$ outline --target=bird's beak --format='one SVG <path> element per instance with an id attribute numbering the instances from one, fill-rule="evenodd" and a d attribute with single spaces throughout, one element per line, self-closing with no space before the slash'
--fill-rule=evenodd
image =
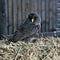
<path id="1" fill-rule="evenodd" d="M 33 19 L 35 18 L 32 18 L 32 22 L 33 24 L 35 20 Z"/>

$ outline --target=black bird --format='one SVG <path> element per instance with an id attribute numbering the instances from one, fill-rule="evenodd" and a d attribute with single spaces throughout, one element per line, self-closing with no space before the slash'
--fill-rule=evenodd
<path id="1" fill-rule="evenodd" d="M 39 35 L 39 33 L 41 26 L 41 20 L 39 16 L 37 15 L 39 14 L 34 13 L 30 13 L 28 16 L 28 17 L 25 22 L 21 25 L 19 29 L 14 33 L 12 38 L 10 39 L 9 40 L 9 41 L 16 42 L 20 40 L 26 40 L 30 41 L 33 37 L 35 37 Z"/>

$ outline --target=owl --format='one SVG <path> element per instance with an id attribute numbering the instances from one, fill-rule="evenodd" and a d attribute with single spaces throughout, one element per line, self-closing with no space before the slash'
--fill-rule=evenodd
<path id="1" fill-rule="evenodd" d="M 27 18 L 25 22 L 24 23 L 20 25 L 20 27 L 13 35 L 11 39 L 9 39 L 9 41 L 16 42 L 20 40 L 25 41 L 23 40 L 28 41 L 32 41 L 35 37 L 39 36 L 39 33 L 41 29 L 41 19 L 38 14 L 34 13 L 30 13 Z"/>

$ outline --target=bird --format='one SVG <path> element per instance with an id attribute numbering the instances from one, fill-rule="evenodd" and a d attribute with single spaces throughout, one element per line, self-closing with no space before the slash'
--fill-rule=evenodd
<path id="1" fill-rule="evenodd" d="M 41 29 L 41 20 L 40 16 L 36 13 L 30 13 L 26 19 L 26 21 L 22 24 L 20 26 L 18 30 L 14 32 L 13 36 L 11 36 L 13 37 L 9 39 L 9 41 L 16 42 L 20 40 L 23 41 L 23 40 L 27 41 L 31 41 L 31 40 L 35 38 L 33 37 L 39 36 L 39 33 Z"/>

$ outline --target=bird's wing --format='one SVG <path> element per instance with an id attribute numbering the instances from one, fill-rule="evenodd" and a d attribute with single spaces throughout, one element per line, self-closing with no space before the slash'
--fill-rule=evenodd
<path id="1" fill-rule="evenodd" d="M 19 40 L 23 35 L 22 34 L 18 29 L 13 35 L 12 38 L 9 39 L 9 41 L 15 42 Z"/>
<path id="2" fill-rule="evenodd" d="M 36 26 L 35 28 L 34 28 L 29 32 L 28 33 L 26 32 L 21 38 L 21 40 L 25 38 L 33 36 L 35 33 L 36 35 L 36 33 L 38 29 Z"/>

